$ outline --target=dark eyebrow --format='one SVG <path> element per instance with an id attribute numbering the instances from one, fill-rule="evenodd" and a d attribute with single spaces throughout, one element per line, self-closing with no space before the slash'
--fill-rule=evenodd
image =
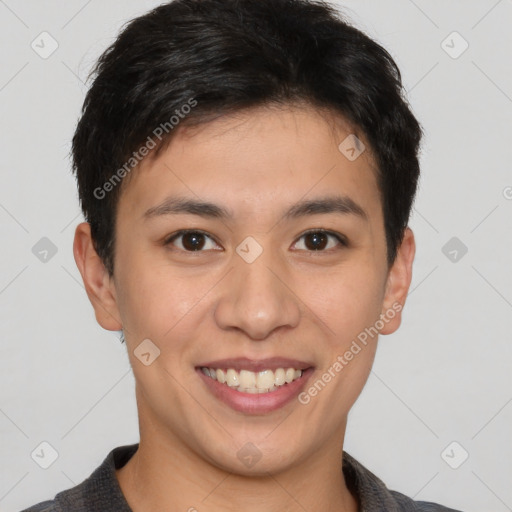
<path id="1" fill-rule="evenodd" d="M 147 219 L 165 215 L 180 214 L 180 213 L 196 215 L 207 218 L 230 219 L 234 217 L 233 212 L 230 210 L 210 202 L 200 201 L 193 199 L 170 196 L 164 200 L 161 204 L 150 208 L 143 214 L 143 218 Z M 343 196 L 330 196 L 309 200 L 303 200 L 291 206 L 283 215 L 284 219 L 296 218 L 310 215 L 334 213 L 343 214 L 351 214 L 359 217 L 364 220 L 368 220 L 368 216 L 365 210 L 349 197 Z"/>
<path id="2" fill-rule="evenodd" d="M 296 218 L 309 215 L 334 213 L 343 214 L 352 214 L 364 220 L 368 221 L 368 215 L 364 209 L 349 197 L 345 196 L 331 196 L 327 197 L 310 200 L 301 201 L 290 207 L 284 214 L 284 218 Z"/>
<path id="3" fill-rule="evenodd" d="M 152 218 L 157 216 L 177 214 L 183 213 L 188 214 L 192 214 L 207 218 L 219 218 L 224 219 L 231 218 L 233 215 L 231 211 L 212 203 L 190 199 L 171 196 L 164 200 L 161 204 L 150 208 L 144 213 L 143 218 L 146 219 Z"/>

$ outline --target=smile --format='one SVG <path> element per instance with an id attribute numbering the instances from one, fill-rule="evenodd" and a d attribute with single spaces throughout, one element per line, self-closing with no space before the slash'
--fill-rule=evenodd
<path id="1" fill-rule="evenodd" d="M 304 370 L 300 370 L 293 368 L 278 368 L 274 371 L 271 369 L 267 369 L 257 372 L 246 370 L 237 371 L 232 368 L 225 369 L 201 367 L 203 374 L 220 383 L 239 392 L 258 394 L 274 392 L 279 388 L 293 382 L 302 376 Z"/>
<path id="2" fill-rule="evenodd" d="M 277 357 L 260 360 L 255 360 L 247 358 L 235 358 L 204 362 L 194 368 L 196 373 L 203 382 L 208 393 L 214 398 L 234 410 L 247 415 L 264 415 L 269 414 L 293 402 L 304 388 L 314 372 L 314 365 L 310 362 Z"/>

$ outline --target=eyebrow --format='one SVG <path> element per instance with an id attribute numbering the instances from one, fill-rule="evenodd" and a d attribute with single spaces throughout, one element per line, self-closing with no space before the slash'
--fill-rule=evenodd
<path id="1" fill-rule="evenodd" d="M 335 213 L 345 215 L 354 215 L 366 221 L 368 220 L 368 215 L 364 209 L 353 200 L 346 196 L 337 195 L 307 200 L 302 200 L 288 208 L 283 214 L 283 218 L 288 219 L 292 219 L 311 215 Z M 166 215 L 183 214 L 188 214 L 197 215 L 206 218 L 214 218 L 226 220 L 232 219 L 234 215 L 232 211 L 216 204 L 209 202 L 174 196 L 169 196 L 162 203 L 148 209 L 142 216 L 144 220 Z"/>

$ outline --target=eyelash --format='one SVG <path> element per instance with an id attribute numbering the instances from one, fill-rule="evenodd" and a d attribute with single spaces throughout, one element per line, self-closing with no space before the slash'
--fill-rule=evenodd
<path id="1" fill-rule="evenodd" d="M 323 234 L 334 237 L 338 241 L 341 246 L 345 248 L 349 246 L 348 242 L 344 236 L 338 233 L 319 228 L 309 230 L 302 234 L 298 239 L 299 240 L 310 234 Z M 197 234 L 201 234 L 210 239 L 219 245 L 208 233 L 199 229 L 187 229 L 185 230 L 181 230 L 167 237 L 164 242 L 164 246 L 169 246 L 173 241 L 181 236 L 192 233 Z M 315 253 L 329 252 L 336 248 L 331 248 L 329 249 L 324 249 L 316 251 L 312 250 L 308 250 L 306 252 Z M 194 253 L 206 252 L 205 250 L 191 251 L 178 248 L 181 252 Z"/>

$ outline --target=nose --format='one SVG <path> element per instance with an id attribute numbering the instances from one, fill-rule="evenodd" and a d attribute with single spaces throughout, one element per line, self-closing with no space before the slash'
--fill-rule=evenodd
<path id="1" fill-rule="evenodd" d="M 264 250 L 260 256 L 250 264 L 236 253 L 233 256 L 234 267 L 222 282 L 223 289 L 219 297 L 215 311 L 215 319 L 219 327 L 226 330 L 237 329 L 242 331 L 253 340 L 264 340 L 276 329 L 285 327 L 292 328 L 298 325 L 300 318 L 300 301 L 293 291 L 293 287 L 290 282 L 290 274 L 287 270 L 284 262 L 280 262 L 269 250 Z"/>

